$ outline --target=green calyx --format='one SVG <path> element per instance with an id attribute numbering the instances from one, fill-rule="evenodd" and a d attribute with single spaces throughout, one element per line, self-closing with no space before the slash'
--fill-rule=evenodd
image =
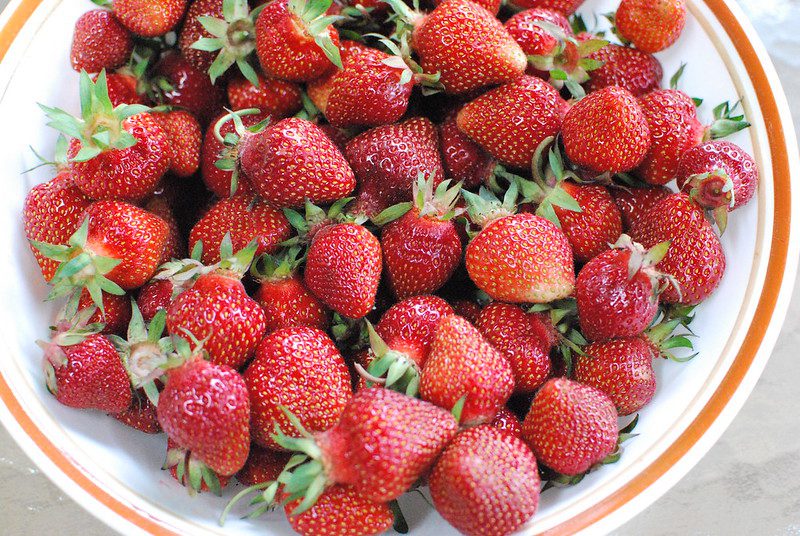
<path id="1" fill-rule="evenodd" d="M 175 467 L 177 480 L 189 491 L 189 494 L 193 496 L 202 491 L 203 483 L 213 493 L 218 496 L 222 496 L 222 487 L 217 474 L 204 463 L 196 458 L 192 453 L 182 448 L 176 447 L 168 450 L 166 458 L 162 468 L 164 470 L 168 470 Z"/>
<path id="2" fill-rule="evenodd" d="M 231 67 L 235 64 L 246 79 L 255 86 L 259 86 L 258 75 L 250 62 L 250 58 L 256 47 L 255 30 L 255 22 L 263 7 L 250 10 L 247 0 L 223 0 L 222 6 L 223 14 L 223 19 L 207 16 L 201 16 L 196 19 L 212 37 L 202 37 L 192 44 L 191 48 L 211 53 L 219 52 L 208 71 L 212 84 Z"/>
<path id="3" fill-rule="evenodd" d="M 250 127 L 245 127 L 241 116 L 260 114 L 260 110 L 256 108 L 235 111 L 231 111 L 220 119 L 214 126 L 214 137 L 222 144 L 223 148 L 215 165 L 220 170 L 232 172 L 231 179 L 230 195 L 233 196 L 238 189 L 239 172 L 238 159 L 239 149 L 242 139 L 248 136 L 262 132 L 270 123 L 271 119 L 267 118 Z M 235 131 L 222 136 L 221 128 L 229 121 L 233 121 Z"/>
<path id="4" fill-rule="evenodd" d="M 519 187 L 517 181 L 512 181 L 503 196 L 502 201 L 490 190 L 482 186 L 477 195 L 462 188 L 462 195 L 467 205 L 467 212 L 471 221 L 481 228 L 484 228 L 492 222 L 498 219 L 516 214 L 517 202 L 519 194 Z"/>
<path id="5" fill-rule="evenodd" d="M 695 306 L 685 306 L 673 305 L 661 307 L 659 313 L 649 329 L 645 331 L 645 336 L 658 356 L 673 361 L 680 363 L 688 362 L 698 355 L 698 353 L 682 356 L 676 355 L 675 350 L 683 350 L 682 353 L 691 352 L 694 348 L 691 338 L 695 334 L 690 330 L 690 325 L 694 319 Z"/>
<path id="6" fill-rule="evenodd" d="M 394 34 L 397 38 L 402 38 L 411 34 L 413 30 L 422 20 L 426 16 L 420 9 L 419 0 L 413 0 L 413 7 L 402 0 L 385 0 L 392 10 L 392 13 L 389 18 L 389 22 L 394 22 L 396 26 Z"/>
<path id="7" fill-rule="evenodd" d="M 687 182 L 690 188 L 689 197 L 698 205 L 706 210 L 707 215 L 712 222 L 716 224 L 721 234 L 726 232 L 728 220 L 728 212 L 734 208 L 736 203 L 734 185 L 730 176 L 722 169 L 718 169 L 711 172 L 695 175 L 689 178 Z"/>
<path id="8" fill-rule="evenodd" d="M 340 52 L 338 48 L 331 39 L 330 26 L 336 22 L 347 18 L 340 16 L 327 16 L 326 13 L 332 4 L 332 0 L 289 0 L 288 7 L 289 12 L 295 15 L 302 23 L 308 33 L 330 61 L 339 69 L 343 68 Z"/>
<path id="9" fill-rule="evenodd" d="M 431 217 L 443 221 L 448 221 L 459 216 L 464 213 L 465 209 L 457 208 L 463 184 L 462 181 L 452 186 L 450 180 L 445 180 L 434 188 L 434 180 L 433 176 L 426 178 L 421 173 L 412 187 L 412 197 L 414 205 L 419 212 L 419 217 Z"/>
<path id="10" fill-rule="evenodd" d="M 220 255 L 221 261 L 212 268 L 215 273 L 223 273 L 241 280 L 251 267 L 258 249 L 259 243 L 257 237 L 250 241 L 246 247 L 234 253 L 230 232 L 227 232 L 221 241 L 220 250 Z"/>
<path id="11" fill-rule="evenodd" d="M 546 314 L 549 318 L 550 323 L 555 330 L 557 341 L 557 351 L 562 360 L 566 377 L 571 378 L 573 374 L 575 355 L 587 356 L 583 348 L 589 344 L 577 327 L 578 321 L 577 303 L 575 298 L 568 298 L 545 304 L 536 304 L 526 309 L 528 313 Z"/>
<path id="12" fill-rule="evenodd" d="M 374 355 L 374 359 L 366 370 L 358 363 L 355 368 L 365 380 L 369 388 L 375 385 L 381 385 L 386 388 L 401 392 L 411 397 L 417 396 L 419 390 L 420 370 L 416 363 L 405 353 L 391 349 L 377 333 L 371 323 L 366 320 L 371 350 Z"/>
<path id="13" fill-rule="evenodd" d="M 199 277 L 204 274 L 212 272 L 217 266 L 206 266 L 201 262 L 203 246 L 202 240 L 198 240 L 191 252 L 190 258 L 186 259 L 174 259 L 160 266 L 159 270 L 153 278 L 155 280 L 169 280 L 173 286 L 172 298 L 176 297 L 187 288 Z"/>
<path id="14" fill-rule="evenodd" d="M 102 298 L 103 292 L 116 295 L 124 295 L 125 291 L 116 283 L 104 276 L 112 271 L 121 262 L 119 259 L 97 255 L 87 248 L 89 218 L 86 218 L 79 228 L 69 239 L 67 245 L 57 245 L 31 240 L 30 244 L 44 256 L 60 263 L 51 281 L 53 287 L 47 298 L 48 302 L 68 295 L 68 309 L 76 312 L 82 291 L 86 289 L 95 305 L 105 314 Z"/>
<path id="15" fill-rule="evenodd" d="M 740 100 L 734 103 L 724 102 L 714 108 L 713 112 L 714 120 L 711 125 L 707 127 L 705 132 L 704 141 L 724 138 L 752 126 L 745 118 L 745 115 L 737 111 L 742 101 Z"/>
<path id="16" fill-rule="evenodd" d="M 305 245 L 310 243 L 317 231 L 326 226 L 338 223 L 352 223 L 363 224 L 369 219 L 362 215 L 351 215 L 345 211 L 346 206 L 355 198 L 347 197 L 338 200 L 325 209 L 314 204 L 306 198 L 304 214 L 292 209 L 284 208 L 283 211 L 290 224 L 297 231 L 297 236 L 283 242 L 282 245 L 289 246 Z"/>
<path id="17" fill-rule="evenodd" d="M 82 71 L 80 76 L 81 117 L 75 117 L 62 109 L 39 105 L 49 119 L 48 125 L 68 136 L 79 140 L 81 147 L 77 154 L 71 160 L 75 162 L 85 162 L 106 151 L 117 149 L 124 149 L 134 146 L 137 142 L 134 136 L 123 128 L 123 123 L 127 118 L 149 111 L 148 106 L 123 104 L 114 108 L 109 97 L 105 69 L 94 83 L 88 73 Z"/>
<path id="18" fill-rule="evenodd" d="M 257 280 L 262 282 L 267 281 L 279 281 L 292 277 L 302 265 L 306 258 L 301 255 L 302 248 L 296 246 L 288 249 L 278 255 L 272 255 L 266 254 L 262 255 L 257 259 L 253 263 L 250 269 L 250 274 Z"/>
<path id="19" fill-rule="evenodd" d="M 57 139 L 52 160 L 45 158 L 31 146 L 30 148 L 39 162 L 40 163 L 24 171 L 23 175 L 41 167 L 50 166 L 55 170 L 57 174 L 69 169 L 70 165 L 67 154 L 69 143 L 66 137 L 61 133 Z"/>
<path id="20" fill-rule="evenodd" d="M 673 286 L 680 296 L 680 284 L 674 276 L 657 271 L 656 267 L 666 256 L 672 241 L 666 241 L 658 244 L 648 250 L 638 243 L 633 241 L 629 235 L 623 234 L 611 248 L 615 249 L 626 250 L 630 252 L 630 257 L 628 263 L 628 280 L 632 279 L 637 273 L 642 272 L 650 279 L 653 287 L 652 299 L 654 302 L 661 293 L 669 286 Z"/>

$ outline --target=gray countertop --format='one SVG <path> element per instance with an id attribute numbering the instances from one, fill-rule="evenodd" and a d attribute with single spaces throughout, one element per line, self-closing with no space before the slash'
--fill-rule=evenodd
<path id="1" fill-rule="evenodd" d="M 769 364 L 748 402 L 722 438 L 684 479 L 651 507 L 615 532 L 622 536 L 721 535 L 800 536 L 800 413 L 792 406 L 800 397 L 800 360 L 795 353 L 800 346 L 800 294 L 792 302 L 786 323 Z M 6 431 L 0 428 L 0 535 L 22 536 L 57 533 L 67 535 L 95 536 L 111 534 L 110 530 L 67 497 L 37 470 L 11 439 Z M 739 0 L 755 24 L 774 60 L 789 98 L 796 124 L 800 124 L 800 101 L 793 101 L 800 90 L 800 36 L 795 25 L 800 18 L 800 0 Z M 1 9 L 8 0 L 0 0 Z"/>

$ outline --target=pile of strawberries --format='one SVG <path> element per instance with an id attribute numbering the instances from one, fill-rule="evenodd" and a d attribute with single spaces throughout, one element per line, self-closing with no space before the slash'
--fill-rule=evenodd
<path id="1" fill-rule="evenodd" d="M 42 342 L 46 386 L 59 402 L 75 408 L 99 410 L 144 433 L 166 432 L 164 469 L 193 492 L 221 492 L 233 476 L 247 486 L 224 511 L 223 519 L 243 496 L 254 494 L 252 516 L 280 506 L 298 534 L 367 535 L 407 527 L 395 499 L 425 485 L 438 512 L 464 535 L 512 534 L 534 516 L 542 487 L 576 484 L 587 472 L 618 459 L 635 421 L 619 431 L 618 417 L 636 414 L 657 391 L 653 361 L 690 347 L 692 310 L 716 290 L 727 264 L 719 239 L 730 213 L 749 202 L 758 185 L 757 165 L 740 147 L 719 139 L 748 126 L 733 104 L 719 105 L 709 126 L 699 122 L 696 101 L 677 89 L 681 72 L 662 90 L 663 69 L 654 54 L 678 40 L 687 17 L 684 0 L 622 0 L 609 32 L 589 32 L 576 12 L 581 0 L 441 0 L 421 8 L 393 0 L 273 0 L 269 3 L 234 0 L 95 0 L 102 7 L 86 13 L 76 23 L 70 59 L 80 78 L 80 115 L 42 105 L 51 126 L 62 133 L 52 162 L 56 177 L 29 192 L 23 214 L 26 235 L 54 298 L 66 301 L 49 341 Z"/>

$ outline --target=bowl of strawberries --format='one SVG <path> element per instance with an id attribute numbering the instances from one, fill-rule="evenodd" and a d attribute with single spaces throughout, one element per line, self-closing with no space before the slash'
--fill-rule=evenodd
<path id="1" fill-rule="evenodd" d="M 691 469 L 735 416 L 764 368 L 786 311 L 798 259 L 796 140 L 780 85 L 759 39 L 732 2 L 684 0 L 450 0 L 406 3 L 401 0 L 121 0 L 107 1 L 13 0 L 0 17 L 0 109 L 9 122 L 0 147 L 9 193 L 2 198 L 6 251 L 12 252 L 3 280 L 5 357 L 0 363 L 0 419 L 32 459 L 70 496 L 121 534 L 365 535 L 386 533 L 483 535 L 605 533 L 644 509 Z"/>

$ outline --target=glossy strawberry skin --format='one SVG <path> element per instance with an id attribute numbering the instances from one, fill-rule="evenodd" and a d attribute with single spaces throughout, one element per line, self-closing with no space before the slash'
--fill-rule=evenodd
<path id="1" fill-rule="evenodd" d="M 485 183 L 489 178 L 497 163 L 496 160 L 458 128 L 456 117 L 457 113 L 453 112 L 438 126 L 443 167 L 445 171 L 445 177 L 455 183 L 462 182 L 465 189 L 473 189 Z"/>
<path id="2" fill-rule="evenodd" d="M 75 184 L 70 171 L 63 171 L 49 181 L 33 187 L 26 197 L 22 213 L 25 235 L 27 239 L 53 244 L 64 245 L 85 219 L 84 212 L 92 202 Z M 38 249 L 30 246 L 46 281 L 50 281 L 59 265 L 57 261 L 44 257 Z"/>
<path id="3" fill-rule="evenodd" d="M 283 507 L 293 531 L 303 536 L 316 536 L 326 534 L 341 536 L 367 536 L 383 534 L 392 527 L 394 516 L 387 503 L 371 501 L 360 494 L 351 486 L 334 485 L 326 490 L 309 510 L 295 516 L 290 515 L 302 500 L 288 501 Z"/>
<path id="4" fill-rule="evenodd" d="M 605 394 L 591 387 L 563 378 L 557 378 L 547 382 L 537 394 L 523 423 L 523 436 L 539 462 L 564 475 L 576 475 L 584 473 L 615 450 L 617 442 L 617 413 L 613 403 Z"/>
<path id="5" fill-rule="evenodd" d="M 176 110 L 171 112 L 152 114 L 167 135 L 170 158 L 170 165 L 169 169 L 174 175 L 184 178 L 194 175 L 199 170 L 202 141 L 202 129 L 196 118 L 188 112 L 181 110 Z"/>
<path id="6" fill-rule="evenodd" d="M 463 431 L 448 445 L 432 470 L 429 480 L 431 495 L 436 510 L 462 534 L 478 536 L 504 536 L 515 532 L 533 516 L 537 509 L 539 499 L 540 481 L 536 460 L 529 447 L 520 439 L 507 434 L 490 426 L 480 426 Z"/>
<path id="7" fill-rule="evenodd" d="M 168 280 L 152 280 L 140 289 L 137 299 L 137 304 L 143 317 L 146 322 L 150 322 L 160 309 L 167 310 L 172 302 L 173 296 L 172 296 L 174 287 L 172 282 Z"/>
<path id="8" fill-rule="evenodd" d="M 158 422 L 156 408 L 142 393 L 134 392 L 131 406 L 127 409 L 119 413 L 112 415 L 115 419 L 127 426 L 147 434 L 157 434 L 162 432 L 161 426 Z"/>
<path id="9" fill-rule="evenodd" d="M 98 200 L 111 199 L 136 203 L 152 194 L 169 167 L 170 163 L 169 155 L 170 151 L 167 135 L 154 118 L 148 114 L 139 114 L 123 121 L 123 128 L 135 137 L 137 144 L 125 149 L 109 149 L 88 161 L 72 163 L 72 174 L 76 185 L 90 198 Z M 74 138 L 69 145 L 68 157 L 72 159 L 78 154 L 82 144 Z"/>
<path id="10" fill-rule="evenodd" d="M 622 218 L 624 231 L 627 232 L 632 228 L 636 220 L 649 214 L 652 208 L 663 199 L 674 193 L 666 187 L 653 187 L 651 188 L 611 188 L 610 191 L 620 211 Z"/>
<path id="11" fill-rule="evenodd" d="M 114 0 L 114 9 L 117 16 L 124 25 L 132 32 L 143 37 L 156 37 L 164 35 L 173 29 L 179 23 L 182 18 L 189 0 Z"/>
<path id="12" fill-rule="evenodd" d="M 243 249 L 254 239 L 258 239 L 257 255 L 274 253 L 279 249 L 279 244 L 291 236 L 292 229 L 285 215 L 279 210 L 251 194 L 237 194 L 230 198 L 223 199 L 214 204 L 210 209 L 193 227 L 189 236 L 189 249 L 193 249 L 198 241 L 202 241 L 203 251 L 201 259 L 203 263 L 209 265 L 220 261 L 220 246 L 226 234 L 230 233 L 234 253 Z"/>
<path id="13" fill-rule="evenodd" d="M 680 286 L 680 293 L 671 285 L 664 290 L 660 297 L 663 302 L 691 305 L 699 304 L 712 294 L 719 284 L 725 271 L 726 261 L 724 252 L 717 236 L 701 210 L 684 194 L 673 194 L 658 203 L 651 211 L 648 217 L 640 218 L 631 230 L 631 237 L 647 249 L 670 239 L 671 244 L 666 257 L 655 267 L 660 271 L 676 278 Z"/>
<path id="14" fill-rule="evenodd" d="M 501 0 L 478 0 L 473 2 L 482 7 L 492 14 L 492 15 L 497 16 L 501 7 L 503 3 Z M 434 0 L 433 4 L 437 5 L 441 4 L 443 0 Z"/>
<path id="15" fill-rule="evenodd" d="M 76 23 L 70 56 L 73 69 L 79 72 L 83 70 L 89 73 L 97 73 L 104 69 L 111 70 L 123 66 L 130 58 L 133 47 L 133 43 L 130 33 L 119 21 L 112 11 L 104 9 L 96 9 L 84 13 Z"/>
<path id="16" fill-rule="evenodd" d="M 576 261 L 581 264 L 587 262 L 596 256 L 609 249 L 609 244 L 614 244 L 622 233 L 622 218 L 619 210 L 606 187 L 598 185 L 581 185 L 571 182 L 562 182 L 561 187 L 574 198 L 581 208 L 581 212 L 571 211 L 554 205 L 554 210 L 561 224 L 562 230 L 567 237 L 573 249 Z"/>
<path id="17" fill-rule="evenodd" d="M 653 142 L 649 151 L 636 171 L 637 175 L 651 185 L 665 185 L 676 177 L 682 156 L 688 151 L 702 142 L 705 129 L 698 119 L 694 102 L 689 96 L 678 90 L 666 89 L 651 92 L 640 99 L 640 105 L 647 119 Z"/>
<path id="18" fill-rule="evenodd" d="M 501 162 L 516 168 L 529 169 L 534 153 L 544 139 L 558 134 L 567 105 L 556 90 L 546 82 L 537 77 L 525 76 L 517 81 L 489 91 L 464 106 L 458 114 L 457 120 L 458 128 L 465 133 Z"/>
<path id="19" fill-rule="evenodd" d="M 545 303 L 569 296 L 572 292 L 575 280 L 573 254 L 567 238 L 554 224 L 543 218 L 530 214 L 523 213 L 496 220 L 483 229 L 466 248 L 466 264 L 470 277 L 477 286 L 496 300 L 514 303 Z"/>
<path id="20" fill-rule="evenodd" d="M 604 63 L 601 67 L 591 72 L 591 77 L 585 88 L 591 93 L 610 86 L 617 86 L 625 88 L 635 96 L 640 97 L 659 88 L 663 77 L 663 69 L 659 59 L 641 50 L 610 44 L 588 56 L 592 59 Z"/>
<path id="21" fill-rule="evenodd" d="M 236 479 L 241 483 L 248 487 L 276 480 L 290 459 L 290 454 L 286 452 L 280 452 L 270 449 L 263 448 L 252 442 L 246 463 L 236 475 Z"/>
<path id="22" fill-rule="evenodd" d="M 638 336 L 649 326 L 658 312 L 658 299 L 654 283 L 647 274 L 639 270 L 630 278 L 628 268 L 631 252 L 627 250 L 614 249 L 604 252 L 587 263 L 578 275 L 575 294 L 577 301 L 578 313 L 582 334 L 590 340 L 603 340 Z"/>
<path id="23" fill-rule="evenodd" d="M 326 331 L 330 323 L 330 312 L 321 301 L 309 291 L 298 274 L 294 274 L 290 277 L 274 280 L 263 280 L 253 297 L 265 311 L 267 334 L 283 328 L 301 326 L 307 326 Z"/>
<path id="24" fill-rule="evenodd" d="M 420 64 L 426 73 L 440 73 L 440 81 L 449 94 L 464 94 L 483 87 L 512 82 L 523 74 L 527 65 L 527 59 L 523 51 L 497 19 L 484 8 L 470 0 L 447 0 L 438 5 L 413 31 L 411 45 L 420 57 Z"/>
<path id="25" fill-rule="evenodd" d="M 444 447 L 456 434 L 459 426 L 450 413 L 431 404 L 388 389 L 370 388 L 358 391 L 347 405 L 338 423 L 332 428 L 315 436 L 316 441 L 322 452 L 322 461 L 330 481 L 342 484 L 351 484 L 363 497 L 378 502 L 387 502 L 400 496 L 430 468 Z"/>
<path id="26" fill-rule="evenodd" d="M 561 28 L 569 36 L 573 35 L 569 21 L 563 13 L 553 9 L 535 8 L 519 12 L 506 21 L 505 26 L 509 33 L 515 39 L 527 56 L 535 55 L 540 56 L 551 56 L 559 44 L 558 39 L 536 23 L 543 22 L 549 23 Z M 539 71 L 530 64 L 527 69 L 527 73 L 545 79 L 549 79 L 549 72 Z"/>
<path id="27" fill-rule="evenodd" d="M 500 409 L 493 420 L 488 424 L 496 429 L 520 439 L 522 438 L 522 432 L 521 423 L 518 417 L 511 411 L 505 407 Z"/>
<path id="28" fill-rule="evenodd" d="M 687 11 L 685 0 L 622 0 L 615 15 L 615 21 L 618 31 L 638 49 L 651 53 L 658 52 L 667 48 L 677 41 L 685 26 Z"/>
<path id="29" fill-rule="evenodd" d="M 543 8 L 559 11 L 565 15 L 572 15 L 585 0 L 511 0 L 510 5 L 520 9 Z"/>
<path id="30" fill-rule="evenodd" d="M 652 365 L 655 353 L 650 344 L 642 338 L 628 338 L 592 343 L 584 348 L 588 357 L 578 356 L 575 367 L 575 380 L 605 393 L 615 405 L 620 416 L 630 415 L 639 411 L 651 401 L 656 391 L 656 376 Z"/>
<path id="31" fill-rule="evenodd" d="M 147 98 L 138 92 L 138 80 L 132 75 L 125 72 L 107 72 L 106 76 L 109 98 L 114 107 L 124 104 L 137 104 L 148 105 Z M 95 76 L 92 81 L 97 82 L 97 77 Z"/>
<path id="32" fill-rule="evenodd" d="M 205 16 L 225 20 L 221 0 L 191 0 L 184 22 L 180 31 L 177 44 L 181 54 L 195 69 L 204 73 L 208 72 L 216 56 L 215 52 L 209 52 L 195 49 L 191 46 L 201 38 L 209 38 L 213 37 L 201 24 L 197 17 Z"/>
<path id="33" fill-rule="evenodd" d="M 293 115 L 302 108 L 301 89 L 297 84 L 280 79 L 267 77 L 263 73 L 257 72 L 259 85 L 255 86 L 242 76 L 237 76 L 228 83 L 227 90 L 228 98 L 233 110 L 239 110 L 251 108 L 258 108 L 263 115 L 271 117 L 274 122 Z"/>
<path id="34" fill-rule="evenodd" d="M 288 0 L 281 0 L 271 3 L 262 11 L 256 22 L 256 50 L 261 66 L 265 73 L 276 78 L 297 82 L 307 82 L 319 77 L 335 67 L 308 33 L 302 30 L 303 24 L 288 8 Z M 330 25 L 326 31 L 334 45 L 339 46 L 338 31 Z"/>
<path id="35" fill-rule="evenodd" d="M 350 211 L 373 217 L 391 205 L 411 199 L 412 186 L 421 173 L 426 177 L 433 176 L 434 187 L 444 180 L 444 172 L 439 151 L 439 140 L 435 125 L 426 118 L 419 117 L 397 124 L 376 127 L 357 136 L 348 143 L 344 154 L 351 166 L 359 185 L 356 201 Z"/>
<path id="36" fill-rule="evenodd" d="M 102 292 L 102 301 L 104 313 L 98 308 L 88 320 L 88 324 L 97 323 L 105 324 L 100 334 L 116 334 L 120 335 L 124 334 L 128 326 L 131 316 L 131 298 L 127 295 L 120 296 Z M 87 290 L 84 289 L 81 294 L 78 305 L 78 310 L 80 311 L 95 305 Z"/>
<path id="37" fill-rule="evenodd" d="M 276 207 L 302 207 L 307 199 L 316 204 L 331 203 L 350 194 L 356 186 L 356 180 L 352 170 L 338 148 L 319 127 L 307 120 L 296 118 L 287 118 L 257 134 L 247 136 L 242 140 L 239 155 L 240 168 L 248 178 L 256 193 Z"/>
<path id="38" fill-rule="evenodd" d="M 549 333 L 553 328 L 546 325 L 546 320 L 539 315 L 525 312 L 522 308 L 513 305 L 494 302 L 484 307 L 475 325 L 485 338 L 506 357 L 514 371 L 515 394 L 526 394 L 535 392 L 551 375 L 552 366 L 549 354 L 553 346 Z"/>
<path id="39" fill-rule="evenodd" d="M 250 393 L 252 409 L 251 426 L 254 441 L 264 447 L 280 450 L 280 446 L 272 439 L 276 423 L 285 434 L 291 437 L 301 437 L 299 433 L 280 407 L 290 410 L 311 433 L 327 430 L 337 422 L 346 404 L 352 395 L 350 375 L 343 358 L 330 338 L 323 332 L 315 328 L 301 326 L 281 329 L 264 338 L 257 348 L 254 360 L 248 367 L 244 375 Z"/>
<path id="40" fill-rule="evenodd" d="M 248 456 L 250 443 L 249 421 L 250 417 L 250 404 L 246 385 L 242 377 L 234 370 L 227 366 L 214 364 L 199 358 L 193 358 L 178 368 L 169 371 L 167 383 L 160 394 L 157 410 L 159 423 L 170 439 L 207 465 L 215 472 L 221 475 L 233 475 L 243 467 Z"/>
<path id="41" fill-rule="evenodd" d="M 419 295 L 397 302 L 385 312 L 375 329 L 390 349 L 403 353 L 416 363 L 419 368 L 423 368 L 429 354 L 439 321 L 443 318 L 453 314 L 453 308 L 439 297 L 430 295 Z"/>
<path id="42" fill-rule="evenodd" d="M 695 175 L 724 171 L 733 183 L 733 194 L 734 204 L 731 210 L 744 206 L 752 199 L 757 189 L 759 181 L 758 169 L 754 159 L 741 148 L 733 143 L 722 140 L 714 140 L 703 144 L 683 154 L 677 173 L 678 187 L 686 193 L 690 193 L 691 189 L 688 179 Z"/>
<path id="43" fill-rule="evenodd" d="M 194 285 L 177 296 L 167 310 L 167 324 L 168 333 L 189 339 L 184 330 L 188 331 L 199 340 L 209 337 L 202 347 L 208 352 L 211 362 L 237 369 L 241 367 L 254 353 L 266 330 L 264 313 L 258 304 L 248 296 L 241 282 L 234 277 L 212 273 L 199 277 Z"/>
<path id="44" fill-rule="evenodd" d="M 348 318 L 357 319 L 366 316 L 373 308 L 382 269 L 382 254 L 379 240 L 365 228 L 356 224 L 345 223 L 325 227 L 315 234 L 308 251 L 304 279 L 306 285 L 326 306 Z"/>
<path id="45" fill-rule="evenodd" d="M 192 66 L 182 55 L 175 53 L 167 53 L 155 67 L 155 74 L 164 77 L 173 89 L 162 92 L 164 104 L 184 108 L 197 118 L 201 125 L 205 125 L 217 114 L 222 110 L 224 99 L 224 93 L 222 87 L 213 85 L 207 73 L 199 70 Z"/>
<path id="46" fill-rule="evenodd" d="M 226 198 L 231 196 L 231 184 L 233 172 L 219 169 L 215 163 L 225 156 L 234 156 L 235 154 L 228 155 L 225 146 L 214 136 L 214 126 L 226 114 L 221 114 L 212 120 L 205 134 L 201 154 L 201 174 L 206 187 L 219 198 Z M 248 128 L 253 126 L 268 118 L 266 114 L 255 114 L 241 116 L 243 125 Z M 240 173 L 235 193 L 252 193 L 253 189 L 248 179 Z M 231 120 L 221 126 L 220 132 L 223 137 L 235 131 L 235 124 Z"/>

